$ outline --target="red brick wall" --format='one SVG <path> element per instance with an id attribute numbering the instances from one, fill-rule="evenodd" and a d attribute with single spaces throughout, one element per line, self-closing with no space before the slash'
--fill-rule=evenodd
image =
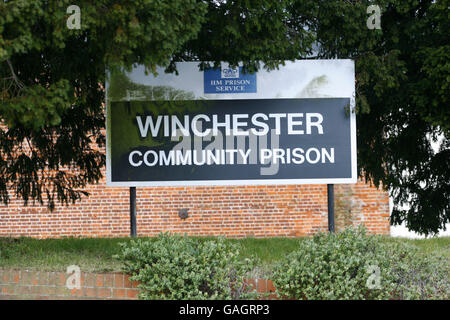
<path id="1" fill-rule="evenodd" d="M 21 270 L 0 269 L 0 300 L 18 299 L 51 300 L 64 299 L 62 300 L 82 299 L 125 300 L 136 299 L 139 291 L 137 282 L 133 282 L 129 280 L 129 276 L 122 273 L 80 273 L 80 288 L 70 289 L 66 285 L 69 275 L 63 272 L 33 271 Z M 267 298 L 271 299 L 276 298 L 275 291 L 272 280 L 264 279 L 247 279 L 246 282 L 251 288 L 259 293 L 261 298 Z"/>
<path id="2" fill-rule="evenodd" d="M 230 237 L 290 237 L 311 235 L 319 231 L 327 231 L 327 185 L 281 185 L 277 186 L 180 187 L 137 188 L 137 231 L 139 236 L 153 236 L 166 231 L 198 236 L 223 235 Z M 22 200 L 13 200 L 8 206 L 0 205 L 0 237 L 18 237 L 23 236 L 40 238 L 57 237 L 121 237 L 129 235 L 129 188 L 106 187 L 104 181 L 86 189 L 92 194 L 75 205 L 67 206 L 57 206 L 53 212 L 49 212 L 46 207 L 35 205 L 23 206 Z M 355 185 L 335 185 L 336 224 L 339 230 L 345 226 L 364 223 L 371 233 L 389 234 L 389 209 L 387 193 L 360 182 Z M 189 217 L 184 220 L 179 219 L 178 212 L 180 208 L 188 208 Z"/>
<path id="3" fill-rule="evenodd" d="M 62 272 L 35 271 L 0 269 L 0 300 L 5 299 L 33 299 L 44 300 L 49 299 L 53 300 L 58 299 L 136 299 L 138 293 L 137 284 L 130 281 L 128 276 L 121 273 L 86 273 L 82 272 L 80 275 L 80 288 L 70 289 L 65 285 L 70 274 Z"/>
<path id="4" fill-rule="evenodd" d="M 327 230 L 327 185 L 280 185 L 276 186 L 163 187 L 147 188 L 137 188 L 137 233 L 142 236 L 153 236 L 166 231 L 198 236 L 223 235 L 230 237 L 293 237 L 309 235 Z M 22 200 L 13 199 L 8 206 L 0 204 L 0 237 L 18 237 L 22 236 L 39 238 L 60 237 L 121 237 L 129 235 L 129 188 L 106 187 L 104 179 L 97 185 L 91 185 L 86 189 L 91 195 L 74 205 L 68 206 L 57 205 L 54 211 L 50 212 L 45 206 L 33 205 L 23 206 Z M 364 223 L 371 233 L 389 234 L 389 200 L 386 192 L 360 182 L 354 185 L 335 185 L 336 226 L 338 230 L 346 226 Z M 178 209 L 188 208 L 189 217 L 185 220 L 181 220 L 178 215 Z M 27 150 L 27 145 L 23 145 L 23 150 Z M 15 195 L 11 189 L 11 198 Z M 0 123 L 1 129 L 6 127 Z"/>

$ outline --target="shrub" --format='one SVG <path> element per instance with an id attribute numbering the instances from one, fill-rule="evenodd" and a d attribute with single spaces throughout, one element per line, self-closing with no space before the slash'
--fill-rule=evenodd
<path id="1" fill-rule="evenodd" d="M 219 238 L 211 240 L 201 240 L 167 234 L 160 234 L 155 240 L 139 240 L 121 244 L 121 253 L 115 257 L 124 262 L 124 271 L 131 275 L 130 279 L 139 282 L 138 288 L 140 289 L 139 298 L 144 299 L 238 299 L 254 298 L 254 293 L 244 283 L 245 273 L 252 269 L 253 263 L 248 259 L 243 261 L 239 260 L 239 249 L 237 245 L 225 242 L 223 238 Z"/>
<path id="2" fill-rule="evenodd" d="M 433 254 L 420 254 L 418 248 L 402 244 L 395 244 L 390 247 L 392 256 L 391 261 L 392 266 L 390 270 L 394 279 L 394 291 L 392 297 L 396 299 L 411 299 L 415 300 L 434 299 L 443 299 L 448 300 L 450 297 L 450 266 L 447 258 Z"/>
<path id="3" fill-rule="evenodd" d="M 366 235 L 365 229 L 360 228 L 356 230 L 349 229 L 337 234 L 319 234 L 310 239 L 299 242 L 299 248 L 290 254 L 274 268 L 273 280 L 279 296 L 297 299 L 426 299 L 430 298 L 441 299 L 449 299 L 449 268 L 447 260 L 433 256 L 421 256 L 416 248 L 399 243 L 393 244 L 387 243 L 379 237 Z"/>

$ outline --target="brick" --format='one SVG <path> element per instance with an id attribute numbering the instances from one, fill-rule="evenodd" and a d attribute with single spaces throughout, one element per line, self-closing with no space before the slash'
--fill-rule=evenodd
<path id="1" fill-rule="evenodd" d="M 27 271 L 23 270 L 22 272 L 21 270 L 21 278 L 20 283 L 23 285 L 30 285 L 31 283 L 31 276 L 29 271 Z"/>
<path id="2" fill-rule="evenodd" d="M 131 281 L 131 287 L 134 288 L 138 288 L 138 286 L 140 283 L 136 281 Z"/>
<path id="3" fill-rule="evenodd" d="M 256 285 L 258 294 L 259 293 L 266 293 L 267 291 L 267 280 L 265 279 L 256 279 Z"/>
<path id="4" fill-rule="evenodd" d="M 84 291 L 84 296 L 86 297 L 93 298 L 91 297 L 96 297 L 97 295 L 97 288 L 95 288 L 85 287 L 83 293 Z"/>
<path id="5" fill-rule="evenodd" d="M 94 287 L 96 286 L 97 276 L 96 274 L 86 274 L 85 277 L 84 286 L 87 287 Z"/>
<path id="6" fill-rule="evenodd" d="M 85 285 L 86 277 L 86 273 L 82 272 L 81 271 L 80 278 L 80 285 L 83 286 Z"/>
<path id="7" fill-rule="evenodd" d="M 53 296 L 57 294 L 57 287 L 55 286 L 47 286 L 45 290 L 46 294 L 50 296 Z"/>
<path id="8" fill-rule="evenodd" d="M 74 289 L 70 289 L 70 295 L 75 297 L 79 297 L 83 296 L 83 288 L 78 288 L 80 289 L 75 288 Z"/>
<path id="9" fill-rule="evenodd" d="M 126 289 L 116 289 L 114 288 L 112 292 L 112 297 L 116 299 L 123 299 L 127 297 L 126 294 Z"/>
<path id="10" fill-rule="evenodd" d="M 31 271 L 29 274 L 29 280 L 31 285 L 35 286 L 39 285 L 39 277 L 40 275 L 38 271 Z"/>
<path id="11" fill-rule="evenodd" d="M 132 288 L 132 283 L 130 279 L 129 280 L 130 276 L 128 275 L 124 275 L 124 288 Z"/>
<path id="12" fill-rule="evenodd" d="M 18 271 L 14 271 L 12 274 L 12 282 L 16 284 L 18 284 L 20 281 L 21 276 L 21 272 L 20 270 Z"/>
<path id="13" fill-rule="evenodd" d="M 276 288 L 275 288 L 272 280 L 267 280 L 267 291 L 270 292 L 275 292 L 276 290 Z"/>
<path id="14" fill-rule="evenodd" d="M 103 275 L 104 274 L 96 274 L 95 277 L 95 286 L 98 287 L 103 287 L 104 282 Z"/>
<path id="15" fill-rule="evenodd" d="M 31 287 L 29 286 L 24 285 L 20 285 L 16 287 L 16 292 L 18 295 L 23 296 L 27 295 L 27 296 L 31 294 Z"/>
<path id="16" fill-rule="evenodd" d="M 37 295 L 35 296 L 42 294 L 40 293 L 45 293 L 45 287 L 39 286 L 31 286 L 31 294 L 33 295 Z"/>
<path id="17" fill-rule="evenodd" d="M 16 286 L 14 285 L 8 284 L 4 284 L 6 285 L 1 285 L 2 294 L 5 295 L 12 295 L 16 294 Z"/>
<path id="18" fill-rule="evenodd" d="M 10 281 L 10 271 L 8 270 L 4 270 L 2 273 L 1 281 L 0 284 L 8 284 Z"/>
<path id="19" fill-rule="evenodd" d="M 60 272 L 55 275 L 56 276 L 58 280 L 57 281 L 57 285 L 60 286 L 65 286 L 66 284 L 68 274 L 67 276 L 67 274 L 63 272 Z"/>
<path id="20" fill-rule="evenodd" d="M 56 295 L 59 296 L 70 296 L 71 294 L 70 290 L 64 286 L 60 286 L 56 287 Z"/>
<path id="21" fill-rule="evenodd" d="M 98 288 L 97 291 L 97 297 L 104 298 L 111 298 L 112 296 L 112 289 L 110 288 Z"/>
<path id="22" fill-rule="evenodd" d="M 114 276 L 114 286 L 117 288 L 124 288 L 124 274 L 120 273 L 115 273 Z"/>
<path id="23" fill-rule="evenodd" d="M 58 276 L 59 274 L 55 272 L 49 272 L 48 277 L 48 285 L 50 286 L 54 286 L 58 285 L 58 279 L 59 281 Z"/>
<path id="24" fill-rule="evenodd" d="M 104 287 L 113 287 L 114 285 L 114 281 L 115 277 L 114 274 L 104 274 Z"/>
<path id="25" fill-rule="evenodd" d="M 39 285 L 48 285 L 49 283 L 49 272 L 40 272 L 39 275 L 39 279 L 38 281 Z"/>
<path id="26" fill-rule="evenodd" d="M 128 289 L 127 288 L 126 293 L 127 298 L 131 298 L 133 299 L 137 298 L 138 290 L 134 289 Z"/>

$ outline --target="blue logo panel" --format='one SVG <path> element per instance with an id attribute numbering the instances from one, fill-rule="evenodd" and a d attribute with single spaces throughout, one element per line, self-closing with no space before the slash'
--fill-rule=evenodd
<path id="1" fill-rule="evenodd" d="M 233 69 L 232 68 L 214 69 L 208 69 L 204 71 L 204 94 L 230 93 L 257 93 L 256 77 L 256 73 L 250 74 L 244 74 L 241 67 Z"/>

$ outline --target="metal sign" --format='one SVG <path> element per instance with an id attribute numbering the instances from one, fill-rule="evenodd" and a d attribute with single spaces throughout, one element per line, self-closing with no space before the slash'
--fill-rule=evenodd
<path id="1" fill-rule="evenodd" d="M 278 70 L 244 74 L 242 68 L 230 68 L 224 64 L 220 69 L 199 70 L 198 63 L 189 62 L 177 64 L 179 75 L 165 74 L 163 70 L 158 70 L 158 76 L 146 75 L 144 68 L 140 66 L 130 72 L 112 71 L 108 74 L 107 89 L 107 185 L 114 186 L 236 185 L 257 184 L 328 184 L 356 182 L 356 121 L 354 111 L 354 63 L 350 60 L 309 60 L 288 63 Z"/>

